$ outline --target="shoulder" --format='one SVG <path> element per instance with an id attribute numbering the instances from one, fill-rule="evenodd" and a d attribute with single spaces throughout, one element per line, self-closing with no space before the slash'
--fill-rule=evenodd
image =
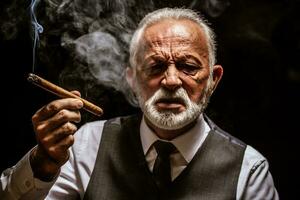
<path id="1" fill-rule="evenodd" d="M 249 177 L 261 170 L 265 171 L 266 169 L 268 172 L 269 165 L 267 160 L 261 153 L 251 146 L 249 145 L 247 145 L 244 156 L 242 168 L 243 173 L 240 175 L 242 176 L 241 178 L 246 180 L 250 178 Z"/>
<path id="2" fill-rule="evenodd" d="M 243 161 L 242 168 L 239 179 L 239 186 L 238 184 L 239 190 L 238 197 L 242 197 L 245 199 L 279 199 L 278 194 L 274 185 L 273 178 L 269 170 L 269 164 L 266 158 L 259 152 L 251 146 L 247 145 Z"/>
<path id="3" fill-rule="evenodd" d="M 206 122 L 212 131 L 226 140 L 232 144 L 238 147 L 245 149 L 247 145 L 242 141 L 235 137 L 230 134 L 222 129 L 211 120 L 208 116 L 204 115 L 204 118 Z"/>
<path id="4" fill-rule="evenodd" d="M 265 157 L 258 151 L 251 146 L 249 145 L 248 144 L 245 152 L 244 161 L 244 162 L 251 166 L 255 166 L 261 164 L 259 163 L 265 162 L 267 161 Z"/>
<path id="5" fill-rule="evenodd" d="M 221 136 L 226 139 L 224 140 L 229 142 L 239 149 L 241 148 L 244 149 L 242 160 L 242 164 L 241 168 L 238 182 L 237 195 L 237 199 L 274 199 L 278 200 L 278 194 L 274 185 L 273 179 L 271 174 L 269 170 L 269 164 L 266 158 L 257 150 L 251 146 L 246 144 L 240 140 L 236 138 L 220 128 L 211 120 L 205 115 L 205 120 L 210 127 L 217 135 Z"/>
<path id="6" fill-rule="evenodd" d="M 243 165 L 242 167 L 245 172 L 245 178 L 247 179 L 254 174 L 259 172 L 260 171 L 268 171 L 269 165 L 267 160 L 261 153 L 251 146 L 249 145 L 247 145 L 243 161 Z"/>
<path id="7" fill-rule="evenodd" d="M 219 127 L 210 119 L 206 116 L 205 115 L 205 119 L 207 123 L 210 127 L 213 132 L 222 137 L 227 141 L 236 146 L 238 146 L 244 149 L 243 161 L 242 166 L 242 170 L 247 171 L 248 175 L 255 171 L 258 168 L 268 168 L 268 164 L 267 160 L 261 153 L 251 146 L 247 144 L 223 130 Z"/>

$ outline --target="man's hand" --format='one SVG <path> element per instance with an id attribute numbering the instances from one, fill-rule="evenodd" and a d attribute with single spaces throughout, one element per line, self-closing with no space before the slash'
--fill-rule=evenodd
<path id="1" fill-rule="evenodd" d="M 30 163 L 35 177 L 41 180 L 46 181 L 50 181 L 59 171 L 61 166 L 68 160 L 69 156 L 68 148 L 74 144 L 74 138 L 73 134 L 77 131 L 77 127 L 74 124 L 74 122 L 78 123 L 81 119 L 81 116 L 79 110 L 83 107 L 83 103 L 79 100 L 74 98 L 66 98 L 53 101 L 43 107 L 34 114 L 32 118 L 33 127 L 36 134 L 38 144 L 36 148 L 31 152 L 30 159 Z M 80 92 L 75 91 L 71 92 L 79 96 L 80 96 Z"/>

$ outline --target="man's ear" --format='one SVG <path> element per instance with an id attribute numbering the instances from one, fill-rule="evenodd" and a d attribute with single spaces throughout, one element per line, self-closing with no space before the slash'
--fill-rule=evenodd
<path id="1" fill-rule="evenodd" d="M 212 73 L 213 79 L 212 77 L 211 91 L 214 91 L 216 88 L 223 75 L 223 69 L 221 65 L 214 65 L 213 68 L 213 75 Z"/>
<path id="2" fill-rule="evenodd" d="M 135 90 L 135 82 L 134 84 L 135 80 L 134 82 L 135 77 L 134 70 L 133 71 L 132 67 L 127 67 L 126 70 L 126 79 L 129 85 L 134 92 Z"/>

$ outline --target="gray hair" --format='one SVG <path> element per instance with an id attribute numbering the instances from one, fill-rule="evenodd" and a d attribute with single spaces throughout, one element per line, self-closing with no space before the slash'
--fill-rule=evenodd
<path id="1" fill-rule="evenodd" d="M 142 19 L 132 37 L 130 45 L 130 56 L 129 60 L 131 67 L 135 67 L 137 64 L 137 57 L 140 40 L 143 35 L 145 29 L 150 26 L 164 19 L 174 19 L 178 20 L 181 19 L 187 19 L 192 21 L 199 25 L 204 32 L 206 36 L 207 40 L 209 57 L 209 64 L 211 69 L 215 65 L 216 61 L 216 51 L 215 34 L 212 29 L 208 26 L 208 22 L 198 13 L 190 9 L 178 8 L 162 8 L 148 14 Z"/>

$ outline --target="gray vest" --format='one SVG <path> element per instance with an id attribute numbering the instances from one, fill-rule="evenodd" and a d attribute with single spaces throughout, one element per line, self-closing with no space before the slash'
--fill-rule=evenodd
<path id="1" fill-rule="evenodd" d="M 85 200 L 144 200 L 167 199 L 174 200 L 178 199 L 191 200 L 195 199 L 208 200 L 232 200 L 236 198 L 236 194 L 237 184 L 242 162 L 246 145 L 219 128 L 210 120 L 206 118 L 211 130 L 205 141 L 192 160 L 184 170 L 172 183 L 171 189 L 163 193 L 159 193 L 145 159 L 142 148 L 139 131 L 141 116 L 132 116 L 113 119 L 106 122 L 104 128 L 94 169 L 84 197 Z"/>

